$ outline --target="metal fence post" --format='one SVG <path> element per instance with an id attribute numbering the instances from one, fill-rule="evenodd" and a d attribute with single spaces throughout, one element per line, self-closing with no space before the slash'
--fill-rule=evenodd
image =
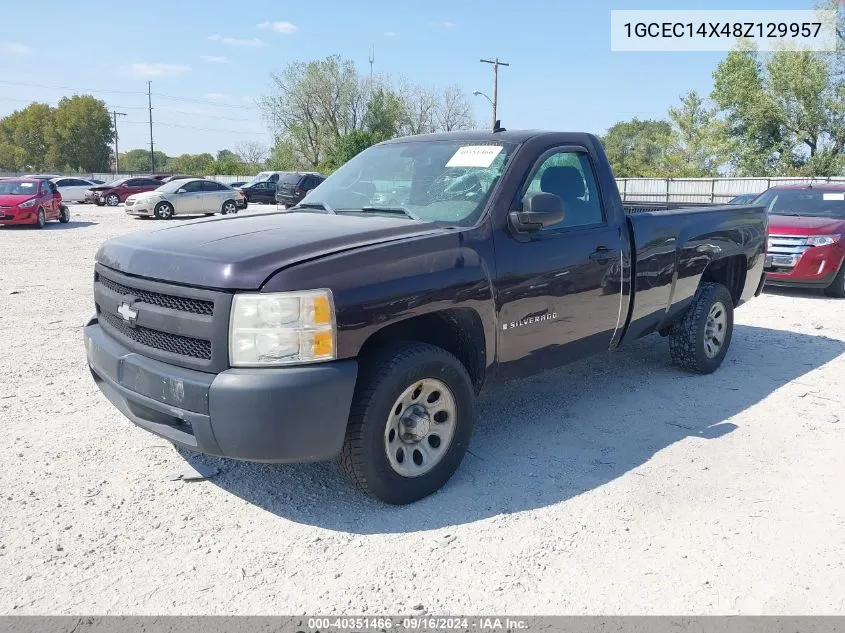
<path id="1" fill-rule="evenodd" d="M 716 180 L 714 177 L 711 181 L 711 198 L 710 202 L 712 205 L 715 201 L 715 184 Z"/>
<path id="2" fill-rule="evenodd" d="M 669 190 L 670 184 L 670 179 L 666 177 L 665 181 L 666 189 L 666 203 L 668 204 L 670 201 L 670 194 Z"/>
<path id="3" fill-rule="evenodd" d="M 627 201 L 627 186 L 628 180 L 626 177 L 623 181 L 623 193 L 622 197 L 623 201 Z"/>

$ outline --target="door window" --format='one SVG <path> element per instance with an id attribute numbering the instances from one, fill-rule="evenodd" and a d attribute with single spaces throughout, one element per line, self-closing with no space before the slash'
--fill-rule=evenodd
<path id="1" fill-rule="evenodd" d="M 525 193 L 547 192 L 562 198 L 564 205 L 564 217 L 562 222 L 543 230 L 557 230 L 563 228 L 589 226 L 603 223 L 605 219 L 592 168 L 587 153 L 571 151 L 555 151 L 544 158 L 531 179 Z"/>
<path id="2" fill-rule="evenodd" d="M 207 192 L 211 192 L 222 191 L 226 189 L 223 185 L 213 181 L 203 181 L 203 190 Z"/>
<path id="3" fill-rule="evenodd" d="M 188 193 L 192 193 L 201 192 L 205 183 L 204 181 L 194 181 L 184 184 L 179 188 L 183 190 Z"/>

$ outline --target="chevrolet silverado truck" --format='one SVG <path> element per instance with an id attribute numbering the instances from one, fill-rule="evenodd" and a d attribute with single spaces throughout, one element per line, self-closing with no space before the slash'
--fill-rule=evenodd
<path id="1" fill-rule="evenodd" d="M 83 330 L 87 357 L 94 380 L 108 399 L 133 423 L 187 449 L 242 460 L 265 462 L 336 460 L 357 486 L 391 505 L 413 502 L 441 488 L 459 467 L 472 435 L 476 398 L 485 388 L 612 349 L 653 332 L 668 336 L 672 360 L 688 372 L 710 373 L 722 364 L 732 339 L 734 308 L 761 293 L 768 222 L 761 206 L 735 205 L 626 213 L 600 140 L 589 134 L 497 130 L 493 132 L 458 132 L 394 139 L 371 147 L 348 162 L 288 212 L 193 222 L 108 240 L 97 252 L 94 275 L 95 315 Z"/>

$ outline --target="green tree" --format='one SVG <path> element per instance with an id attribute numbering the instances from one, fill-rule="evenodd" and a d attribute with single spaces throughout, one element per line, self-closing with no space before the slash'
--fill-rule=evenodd
<path id="1" fill-rule="evenodd" d="M 135 173 L 150 172 L 151 168 L 150 155 L 149 150 L 141 149 L 134 149 L 120 155 L 120 171 L 124 173 Z M 164 172 L 170 159 L 164 152 L 158 151 L 154 151 L 156 171 Z"/>
<path id="2" fill-rule="evenodd" d="M 630 121 L 618 123 L 610 127 L 602 139 L 608 158 L 617 177 L 666 177 L 673 143 L 673 133 L 671 125 L 667 121 L 653 120 L 640 120 L 635 118 Z"/>
<path id="3" fill-rule="evenodd" d="M 223 161 L 231 159 L 237 160 L 237 155 L 232 151 L 228 149 L 222 149 L 217 152 L 216 159 L 218 161 Z"/>
<path id="4" fill-rule="evenodd" d="M 715 109 L 707 107 L 704 100 L 697 92 L 691 91 L 681 97 L 681 107 L 669 108 L 669 117 L 673 135 L 672 143 L 668 156 L 668 175 L 674 177 L 714 177 L 719 174 L 719 170 L 728 160 L 726 152 L 727 143 L 723 122 L 718 119 Z"/>
<path id="5" fill-rule="evenodd" d="M 23 171 L 26 167 L 26 160 L 25 151 L 21 148 L 7 141 L 0 141 L 0 170 L 11 171 Z"/>
<path id="6" fill-rule="evenodd" d="M 379 141 L 389 139 L 398 135 L 404 114 L 404 105 L 399 95 L 386 88 L 380 87 L 374 91 L 368 102 L 363 122 L 365 129 L 374 135 Z"/>
<path id="7" fill-rule="evenodd" d="M 200 154 L 184 154 L 170 159 L 167 170 L 177 173 L 200 176 L 205 175 L 212 175 L 216 164 L 213 156 L 209 153 L 204 153 Z"/>
<path id="8" fill-rule="evenodd" d="M 56 145 L 56 165 L 70 165 L 73 169 L 87 172 L 106 171 L 110 168 L 111 154 L 110 144 L 114 141 L 114 132 L 112 118 L 104 102 L 89 95 L 76 95 L 69 98 L 62 98 L 54 112 L 52 119 L 54 127 L 54 138 Z"/>
<path id="9" fill-rule="evenodd" d="M 332 170 L 336 169 L 369 147 L 377 143 L 380 139 L 372 132 L 368 130 L 354 130 L 341 137 L 328 154 L 326 160 L 326 166 Z"/>
<path id="10" fill-rule="evenodd" d="M 3 159 L 18 164 L 17 169 L 41 171 L 59 164 L 54 134 L 53 117 L 54 111 L 49 105 L 41 103 L 33 103 L 23 109 L 16 111 L 0 120 L 0 144 L 8 145 L 17 149 L 3 152 L 10 158 Z"/>
<path id="11" fill-rule="evenodd" d="M 733 140 L 734 168 L 739 175 L 833 175 L 841 172 L 845 147 L 845 78 L 836 73 L 840 57 L 805 51 L 781 50 L 762 56 L 753 48 L 743 47 L 730 52 L 714 72 L 713 100 L 724 113 L 730 136 Z"/>

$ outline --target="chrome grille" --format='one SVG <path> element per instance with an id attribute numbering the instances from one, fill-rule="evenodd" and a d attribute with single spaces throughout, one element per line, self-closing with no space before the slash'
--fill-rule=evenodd
<path id="1" fill-rule="evenodd" d="M 775 235 L 770 234 L 768 238 L 767 249 L 767 270 L 783 269 L 789 270 L 795 267 L 804 252 L 812 247 L 808 245 L 806 236 Z"/>

